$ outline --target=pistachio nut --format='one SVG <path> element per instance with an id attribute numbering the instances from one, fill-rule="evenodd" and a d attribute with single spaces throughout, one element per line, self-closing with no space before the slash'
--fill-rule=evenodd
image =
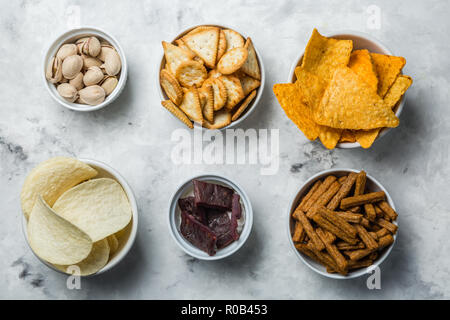
<path id="1" fill-rule="evenodd" d="M 63 60 L 67 57 L 72 55 L 76 55 L 77 53 L 77 46 L 74 44 L 63 44 L 59 49 L 56 54 L 56 57 L 61 58 L 59 59 Z"/>
<path id="2" fill-rule="evenodd" d="M 93 86 L 86 87 L 80 90 L 79 93 L 80 99 L 87 104 L 92 105 L 97 105 L 103 102 L 105 98 L 105 92 L 103 88 L 97 85 L 91 85 Z"/>
<path id="3" fill-rule="evenodd" d="M 57 57 L 53 57 L 47 66 L 46 73 L 46 79 L 52 83 L 54 84 L 59 82 L 62 78 L 62 61 L 61 59 Z"/>
<path id="4" fill-rule="evenodd" d="M 107 54 L 111 52 L 112 51 L 116 51 L 112 46 L 106 45 L 102 45 L 100 53 L 97 58 L 104 62 L 105 62 Z"/>
<path id="5" fill-rule="evenodd" d="M 105 61 L 103 65 L 107 74 L 112 76 L 116 75 L 120 72 L 121 68 L 121 62 L 119 54 L 114 50 L 115 51 L 111 51 L 106 54 Z"/>
<path id="6" fill-rule="evenodd" d="M 82 53 L 90 56 L 95 57 L 99 54 L 101 50 L 101 46 L 100 42 L 97 37 L 91 36 L 93 37 L 90 37 L 86 40 L 83 43 L 82 49 Z"/>
<path id="7" fill-rule="evenodd" d="M 118 80 L 116 76 L 105 76 L 105 77 L 101 82 L 100 84 L 101 86 L 104 90 L 107 96 L 113 92 L 113 91 L 116 87 L 118 83 Z"/>
<path id="8" fill-rule="evenodd" d="M 59 82 L 60 83 L 68 83 L 69 81 L 69 80 L 63 77 L 62 78 Z"/>
<path id="9" fill-rule="evenodd" d="M 83 46 L 85 41 L 89 39 L 89 37 L 85 37 L 78 39 L 75 43 L 76 47 L 77 45 L 78 54 L 82 54 L 83 52 L 82 53 Z"/>
<path id="10" fill-rule="evenodd" d="M 64 59 L 62 63 L 62 73 L 64 77 L 70 80 L 75 78 L 81 70 L 83 66 L 83 60 L 81 56 L 75 55 L 71 55 Z"/>
<path id="11" fill-rule="evenodd" d="M 76 88 L 72 85 L 68 83 L 63 83 L 58 85 L 57 90 L 61 97 L 70 102 L 74 102 L 78 97 L 78 92 Z"/>
<path id="12" fill-rule="evenodd" d="M 82 55 L 83 61 L 83 68 L 84 70 L 88 70 L 90 67 L 95 66 L 99 67 L 103 64 L 102 61 L 97 58 L 88 56 L 86 55 Z"/>
<path id="13" fill-rule="evenodd" d="M 70 84 L 74 86 L 77 90 L 81 90 L 84 86 L 83 79 L 84 76 L 82 72 L 79 72 L 75 78 L 69 81 Z"/>
<path id="14" fill-rule="evenodd" d="M 89 86 L 94 85 L 98 83 L 102 80 L 104 76 L 102 71 L 99 67 L 95 66 L 93 66 L 89 68 L 84 75 L 83 80 L 83 81 L 86 86 Z"/>

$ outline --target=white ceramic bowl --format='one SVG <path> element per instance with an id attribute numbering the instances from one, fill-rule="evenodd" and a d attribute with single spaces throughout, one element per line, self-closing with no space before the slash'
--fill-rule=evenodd
<path id="1" fill-rule="evenodd" d="M 217 260 L 222 259 L 231 255 L 241 248 L 249 236 L 252 228 L 253 220 L 253 213 L 251 203 L 248 197 L 244 191 L 239 185 L 227 178 L 222 177 L 218 175 L 200 175 L 191 178 L 180 185 L 170 201 L 169 208 L 168 223 L 170 232 L 178 246 L 189 255 L 198 259 L 205 260 Z M 193 185 L 192 180 L 195 179 L 223 185 L 233 189 L 237 193 L 241 196 L 242 215 L 245 223 L 242 228 L 239 239 L 235 241 L 226 247 L 218 250 L 214 256 L 210 256 L 187 241 L 181 234 L 179 228 L 181 220 L 180 214 L 180 210 L 178 206 L 178 199 L 189 195 L 193 189 Z"/>
<path id="2" fill-rule="evenodd" d="M 245 112 L 235 121 L 231 122 L 229 125 L 222 128 L 220 130 L 230 129 L 236 126 L 247 118 L 256 108 L 262 96 L 265 84 L 265 71 L 263 61 L 261 55 L 256 46 L 253 42 L 259 65 L 261 74 L 261 83 L 256 95 L 254 99 L 247 108 Z M 175 45 L 175 41 L 197 27 L 202 26 L 214 26 L 225 29 L 231 29 L 241 34 L 244 38 L 244 40 L 249 37 L 235 28 L 235 27 L 227 25 L 211 23 L 206 24 L 196 25 L 185 29 L 178 34 L 171 42 Z M 159 73 L 156 76 L 157 86 L 159 90 L 161 100 L 165 100 L 169 99 L 160 84 Z M 161 57 L 161 61 L 159 67 L 160 72 L 164 68 L 165 62 L 164 51 Z M 209 129 L 203 128 L 207 131 Z"/>
<path id="3" fill-rule="evenodd" d="M 123 50 L 118 41 L 111 35 L 100 29 L 92 27 L 82 27 L 67 31 L 60 35 L 51 43 L 44 56 L 42 66 L 42 78 L 49 93 L 56 102 L 69 109 L 79 111 L 93 111 L 98 110 L 112 103 L 122 92 L 126 84 L 128 72 L 127 69 L 127 61 Z M 120 56 L 122 67 L 120 72 L 117 86 L 111 94 L 105 98 L 103 102 L 95 106 L 73 103 L 69 102 L 60 96 L 56 89 L 56 86 L 48 81 L 45 76 L 47 66 L 51 58 L 54 57 L 57 51 L 63 44 L 70 43 L 74 43 L 76 40 L 86 36 L 95 36 L 108 42 L 114 47 Z"/>
<path id="4" fill-rule="evenodd" d="M 325 36 L 337 39 L 353 40 L 353 50 L 366 49 L 371 52 L 375 53 L 379 53 L 389 55 L 393 55 L 393 53 L 383 44 L 381 42 L 370 35 L 365 33 L 353 31 L 342 31 L 327 35 Z M 291 68 L 288 80 L 288 82 L 295 82 L 296 78 L 295 73 L 295 68 L 301 64 L 303 57 L 304 53 L 302 52 L 297 58 L 294 62 Z M 357 142 L 352 143 L 348 142 L 341 142 L 336 145 L 337 148 L 341 148 L 345 149 L 350 148 L 357 148 L 362 146 Z M 395 107 L 394 106 L 394 111 L 397 117 L 399 117 L 403 109 L 405 102 L 405 97 L 404 95 Z M 380 132 L 378 136 L 375 141 L 386 135 L 392 128 L 383 128 Z"/>
<path id="5" fill-rule="evenodd" d="M 322 171 L 316 174 L 307 180 L 294 195 L 287 212 L 287 233 L 289 240 L 290 246 L 301 261 L 314 271 L 324 276 L 335 279 L 350 279 L 359 277 L 367 274 L 368 270 L 372 268 L 377 267 L 388 257 L 396 241 L 398 232 L 394 236 L 394 243 L 384 250 L 374 262 L 372 266 L 351 271 L 346 276 L 339 274 L 331 274 L 327 272 L 325 267 L 308 257 L 298 251 L 295 247 L 292 237 L 294 229 L 294 222 L 292 215 L 301 200 L 306 194 L 314 183 L 318 180 L 324 179 L 327 175 L 334 175 L 338 178 L 352 172 L 358 173 L 358 170 L 343 168 L 337 168 Z M 386 189 L 373 177 L 367 174 L 366 181 L 366 190 L 371 192 L 380 191 L 385 191 L 387 201 L 391 207 L 395 210 L 395 207 L 392 199 Z M 397 225 L 397 221 L 392 222 Z"/>
<path id="6" fill-rule="evenodd" d="M 109 166 L 99 161 L 87 159 L 78 159 L 81 161 L 89 165 L 98 171 L 98 175 L 94 179 L 107 177 L 116 180 L 121 185 L 127 196 L 132 210 L 132 220 L 125 228 L 119 239 L 119 247 L 112 257 L 105 266 L 96 273 L 85 277 L 89 277 L 101 274 L 115 267 L 128 253 L 133 245 L 137 235 L 138 215 L 137 203 L 132 190 L 124 178 L 115 170 Z M 28 245 L 29 245 L 27 230 L 27 221 L 23 214 L 22 223 L 22 227 L 24 235 Z M 35 254 L 35 255 L 39 260 L 50 268 L 58 272 L 66 274 L 56 268 L 51 264 L 42 259 Z M 34 253 L 30 246 L 31 251 Z"/>

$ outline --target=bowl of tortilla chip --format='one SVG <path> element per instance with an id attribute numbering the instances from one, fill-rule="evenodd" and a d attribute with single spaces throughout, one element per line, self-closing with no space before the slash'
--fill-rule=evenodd
<path id="1" fill-rule="evenodd" d="M 262 96 L 265 80 L 264 65 L 260 54 L 250 38 L 232 27 L 215 24 L 205 24 L 190 27 L 183 30 L 170 42 L 162 41 L 163 52 L 157 77 L 157 84 L 163 106 L 187 126 L 192 129 L 195 123 L 209 129 L 223 129 L 235 127 L 250 115 L 258 104 Z"/>
<path id="2" fill-rule="evenodd" d="M 109 166 L 96 160 L 55 157 L 42 162 L 31 171 L 24 183 L 21 195 L 23 217 L 22 222 L 23 232 L 27 243 L 36 257 L 49 268 L 62 273 L 84 276 L 92 276 L 101 274 L 113 268 L 123 260 L 133 245 L 137 234 L 138 218 L 137 204 L 132 190 L 121 174 Z M 35 204 L 28 205 L 29 201 Z"/>
<path id="3" fill-rule="evenodd" d="M 319 138 L 326 148 L 369 148 L 375 140 L 383 136 L 399 123 L 398 119 L 404 106 L 404 94 L 412 83 L 412 79 L 400 72 L 407 61 L 402 57 L 393 56 L 392 52 L 378 40 L 367 34 L 353 31 L 345 31 L 334 33 L 325 38 L 315 28 L 305 51 L 298 56 L 290 71 L 288 82 L 297 85 L 290 87 L 286 84 L 278 84 L 275 93 L 287 115 L 311 141 Z M 298 94 L 297 103 L 293 97 Z M 290 95 L 289 99 L 284 97 Z"/>

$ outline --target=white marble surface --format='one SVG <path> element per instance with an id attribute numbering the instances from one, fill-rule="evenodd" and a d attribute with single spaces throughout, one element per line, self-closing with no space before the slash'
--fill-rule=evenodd
<path id="1" fill-rule="evenodd" d="M 449 96 L 450 4 L 446 1 L 210 1 L 161 0 L 149 1 L 2 1 L 0 14 L 0 194 L 2 213 L 0 228 L 0 298 L 89 299 L 231 298 L 342 299 L 450 298 L 449 245 L 450 210 L 448 205 L 450 172 L 449 160 L 450 122 Z M 182 28 L 204 22 L 221 22 L 235 26 L 252 37 L 264 57 L 267 79 L 263 100 L 254 114 L 242 124 L 242 128 L 280 128 L 280 167 L 277 175 L 261 177 L 259 165 L 214 166 L 204 165 L 174 166 L 169 157 L 174 144 L 170 139 L 171 131 L 182 126 L 160 104 L 155 82 L 157 67 L 162 52 L 160 41 L 172 39 Z M 271 92 L 272 84 L 286 80 L 293 60 L 305 46 L 314 26 L 324 33 L 347 29 L 368 32 L 408 60 L 404 72 L 414 77 L 399 127 L 369 150 L 325 150 L 318 142 L 310 143 L 286 117 Z M 64 155 L 91 158 L 106 162 L 123 174 L 135 191 L 140 212 L 140 222 L 136 244 L 126 259 L 115 269 L 101 276 L 83 280 L 81 290 L 67 290 L 65 277 L 48 269 L 33 256 L 22 235 L 19 193 L 26 174 L 39 162 L 56 155 Z M 382 266 L 382 290 L 367 290 L 365 278 L 346 281 L 330 280 L 314 273 L 299 261 L 289 246 L 285 228 L 285 214 L 292 194 L 304 180 L 318 171 L 333 167 L 363 168 L 387 187 L 398 209 L 400 229 L 398 241 L 390 257 Z M 125 49 L 129 65 L 129 77 L 126 89 L 114 104 L 98 112 L 80 113 L 69 111 L 56 104 L 45 90 L 40 74 L 42 53 L 50 41 L 76 21 L 70 13 L 80 8 L 82 25 L 98 26 L 112 33 Z M 221 172 L 244 186 L 252 201 L 254 210 L 253 232 L 244 247 L 229 259 L 213 262 L 198 261 L 184 254 L 176 245 L 169 234 L 166 221 L 169 199 L 179 183 L 196 173 Z M 376 3 L 381 10 L 381 30 L 368 30 L 366 8 Z"/>

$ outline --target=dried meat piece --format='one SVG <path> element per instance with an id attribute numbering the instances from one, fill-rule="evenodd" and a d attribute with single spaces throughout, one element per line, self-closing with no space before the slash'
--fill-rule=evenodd
<path id="1" fill-rule="evenodd" d="M 232 197 L 234 193 L 232 189 L 219 185 L 197 180 L 193 180 L 194 188 L 195 205 L 200 206 L 231 211 L 232 207 Z"/>
<path id="2" fill-rule="evenodd" d="M 189 214 L 193 215 L 197 220 L 206 225 L 207 224 L 205 208 L 195 206 L 194 200 L 194 196 L 190 196 L 185 198 L 181 198 L 177 201 L 181 211 L 185 211 Z"/>
<path id="3" fill-rule="evenodd" d="M 185 211 L 181 211 L 181 220 L 180 231 L 184 238 L 192 244 L 201 250 L 205 251 L 208 255 L 212 256 L 216 253 L 215 249 L 217 238 L 215 234 L 211 229 L 199 222 L 196 218 Z"/>
<path id="4" fill-rule="evenodd" d="M 207 211 L 208 227 L 217 235 L 217 240 L 216 244 L 218 249 L 221 249 L 227 246 L 236 240 L 236 234 L 237 220 L 233 217 L 230 219 L 228 212 L 223 211 L 214 209 L 210 209 Z"/>
<path id="5" fill-rule="evenodd" d="M 242 215 L 242 210 L 240 202 L 240 198 L 239 194 L 234 193 L 232 199 L 232 215 L 233 215 L 237 218 L 235 219 L 240 219 Z"/>

